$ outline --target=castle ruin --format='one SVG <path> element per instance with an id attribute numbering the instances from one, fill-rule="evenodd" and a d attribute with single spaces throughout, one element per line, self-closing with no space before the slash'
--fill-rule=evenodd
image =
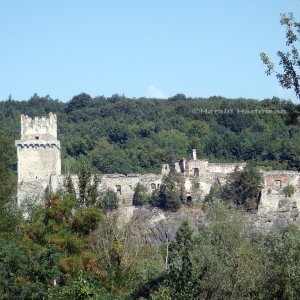
<path id="1" fill-rule="evenodd" d="M 65 175 L 61 175 L 60 143 L 57 139 L 57 118 L 55 114 L 49 113 L 49 117 L 31 118 L 25 115 L 21 115 L 21 139 L 14 142 L 17 148 L 18 164 L 18 205 L 21 207 L 27 200 L 32 202 L 35 201 L 41 202 L 45 193 L 51 191 L 64 190 L 64 185 Z M 208 194 L 213 183 L 217 182 L 221 184 L 225 183 L 227 175 L 233 172 L 236 168 L 241 169 L 245 167 L 245 163 L 211 163 L 205 160 L 201 160 L 197 159 L 196 150 L 193 151 L 191 160 L 182 159 L 175 162 L 175 170 L 183 176 L 185 184 L 186 196 L 186 201 L 191 202 L 202 200 Z M 287 185 L 291 184 L 295 187 L 296 191 L 288 205 L 292 208 L 300 207 L 300 179 L 299 172 L 293 171 L 263 171 L 264 185 L 261 194 L 258 212 L 262 214 L 276 212 L 285 197 L 282 189 Z M 138 183 L 143 184 L 150 193 L 160 188 L 163 177 L 171 172 L 168 164 L 163 164 L 161 174 L 130 174 L 126 175 L 120 174 L 103 174 L 99 188 L 101 191 L 109 188 L 115 191 L 119 199 L 119 205 L 122 207 L 128 207 L 132 206 L 132 201 L 135 188 Z M 78 185 L 78 178 L 74 175 L 72 178 L 75 185 Z"/>

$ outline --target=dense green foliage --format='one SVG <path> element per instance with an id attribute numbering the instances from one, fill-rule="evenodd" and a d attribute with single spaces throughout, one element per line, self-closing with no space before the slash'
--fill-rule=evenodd
<path id="1" fill-rule="evenodd" d="M 142 205 L 149 203 L 150 199 L 150 197 L 147 191 L 147 188 L 140 183 L 138 183 L 135 189 L 133 197 L 133 205 L 137 206 Z"/>
<path id="2" fill-rule="evenodd" d="M 260 193 L 263 186 L 263 176 L 255 166 L 249 164 L 242 170 L 236 170 L 228 176 L 227 182 L 222 189 L 222 199 L 226 201 L 230 201 L 239 206 L 243 206 L 247 211 L 257 210 L 259 203 Z"/>
<path id="3" fill-rule="evenodd" d="M 168 271 L 164 273 L 164 277 L 151 293 L 150 299 L 170 299 L 174 300 L 195 299 L 283 299 L 299 299 L 300 293 L 299 277 L 300 273 L 299 263 L 300 247 L 299 237 L 300 233 L 298 228 L 290 227 L 270 233 L 266 236 L 260 235 L 251 225 L 247 218 L 234 208 L 227 207 L 219 202 L 209 205 L 207 216 L 208 226 L 204 226 L 198 231 L 193 231 L 185 221 L 178 231 L 176 239 L 170 246 L 170 255 Z"/>
<path id="4" fill-rule="evenodd" d="M 297 109 L 297 105 L 285 100 L 280 100 L 276 98 L 259 101 L 248 99 L 227 99 L 220 97 L 212 97 L 208 99 L 199 98 L 173 97 L 168 100 L 150 99 L 130 99 L 125 97 L 115 96 L 110 98 L 100 97 L 93 98 L 85 94 L 80 94 L 66 103 L 46 97 L 33 96 L 27 101 L 17 101 L 9 100 L 0 102 L 0 125 L 11 140 L 19 138 L 20 133 L 20 113 L 27 114 L 32 117 L 45 115 L 51 111 L 58 115 L 58 137 L 61 142 L 63 165 L 62 169 L 64 173 L 76 173 L 78 169 L 77 160 L 83 156 L 87 156 L 97 170 L 103 173 L 139 173 L 160 172 L 162 163 L 171 163 L 175 160 L 183 157 L 191 158 L 191 150 L 195 147 L 199 158 L 222 162 L 243 161 L 253 160 L 269 169 L 283 169 L 300 170 L 300 133 L 298 121 L 294 116 Z M 9 149 L 14 152 L 14 146 L 12 142 Z M 274 113 L 262 113 L 271 109 Z M 280 113 L 284 109 L 287 113 Z M 15 166 L 10 166 L 13 171 Z"/>
<path id="5" fill-rule="evenodd" d="M 175 211 L 179 209 L 184 198 L 184 184 L 183 177 L 178 173 L 174 172 L 170 172 L 169 174 L 163 177 L 162 182 L 159 189 L 158 189 L 152 193 L 150 201 L 151 205 L 159 207 L 165 210 Z"/>
<path id="6" fill-rule="evenodd" d="M 127 227 L 118 228 L 114 214 L 104 214 L 96 207 L 83 207 L 70 195 L 48 194 L 45 207 L 35 206 L 29 213 L 28 219 L 24 220 L 11 206 L 0 206 L 0 289 L 1 299 L 153 299 L 265 299 L 300 299 L 300 230 L 296 227 L 288 227 L 262 235 L 257 232 L 247 215 L 232 204 L 225 202 L 214 202 L 206 205 L 206 214 L 207 224 L 198 230 L 192 229 L 187 221 L 183 222 L 176 235 L 176 239 L 160 251 L 147 246 L 142 240 L 130 235 Z"/>
<path id="7" fill-rule="evenodd" d="M 0 138 L 1 136 L 0 145 L 0 205 L 6 204 L 16 191 L 15 186 L 16 188 L 16 177 L 12 170 L 15 170 L 16 158 L 15 152 L 13 149 L 14 142 L 8 131 L 4 129 L 0 128 Z"/>
<path id="8" fill-rule="evenodd" d="M 131 292 L 135 285 L 151 278 L 151 274 L 161 270 L 159 257 L 157 253 L 142 242 L 128 236 L 126 228 L 118 229 L 113 216 L 105 215 L 97 207 L 82 208 L 72 195 L 60 195 L 48 194 L 45 207 L 36 206 L 30 211 L 26 221 L 10 207 L 0 207 L 0 268 L 0 299 L 119 299 Z"/>
<path id="9" fill-rule="evenodd" d="M 117 196 L 115 192 L 111 189 L 107 189 L 102 195 L 102 198 L 100 202 L 100 207 L 105 211 L 109 211 L 118 208 L 118 203 L 119 201 Z"/>

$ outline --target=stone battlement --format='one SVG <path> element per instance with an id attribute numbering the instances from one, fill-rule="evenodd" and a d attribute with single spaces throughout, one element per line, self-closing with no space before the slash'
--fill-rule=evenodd
<path id="1" fill-rule="evenodd" d="M 29 116 L 25 115 L 21 115 L 21 140 L 46 140 L 48 141 L 57 139 L 57 119 L 56 115 L 50 112 L 49 114 L 49 118 L 44 117 L 38 118 L 40 117 L 30 118 Z"/>

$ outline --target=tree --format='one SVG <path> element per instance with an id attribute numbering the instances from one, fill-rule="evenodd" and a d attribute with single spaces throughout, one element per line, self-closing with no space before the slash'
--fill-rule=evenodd
<path id="1" fill-rule="evenodd" d="M 157 206 L 165 210 L 175 211 L 179 209 L 181 205 L 181 203 L 184 199 L 184 184 L 182 176 L 178 173 L 174 172 L 170 172 L 168 175 L 163 177 L 162 184 L 160 185 L 160 189 L 156 191 L 152 194 L 150 202 L 153 206 Z"/>
<path id="2" fill-rule="evenodd" d="M 139 182 L 135 188 L 133 198 L 133 205 L 139 206 L 137 205 L 143 205 L 149 202 L 150 200 L 150 196 L 148 195 L 146 187 L 140 183 Z"/>
<path id="3" fill-rule="evenodd" d="M 92 157 L 93 164 L 97 169 L 103 173 L 118 173 L 127 174 L 133 171 L 132 170 L 130 160 L 123 149 L 121 149 L 118 145 L 109 143 L 106 138 L 101 138 L 96 144 L 94 148 L 90 153 L 91 159 Z"/>
<path id="4" fill-rule="evenodd" d="M 126 124 L 118 123 L 112 123 L 109 128 L 108 131 L 109 131 L 108 133 L 109 141 L 113 143 L 123 144 L 127 141 L 131 134 L 131 133 L 127 125 Z"/>
<path id="5" fill-rule="evenodd" d="M 16 182 L 16 178 L 13 173 L 12 170 L 14 157 L 12 148 L 13 140 L 10 133 L 6 130 L 0 129 L 1 142 L 0 143 L 0 206 L 12 200 L 11 198 L 15 192 Z"/>
<path id="6" fill-rule="evenodd" d="M 292 299 L 299 299 L 300 291 L 300 280 L 299 282 L 300 274 L 300 235 L 299 228 L 293 226 L 289 226 L 278 231 L 271 232 L 265 239 L 265 256 L 264 261 L 266 273 L 265 276 L 266 277 L 265 296 L 263 299 L 281 299 L 285 300 Z"/>
<path id="7" fill-rule="evenodd" d="M 157 135 L 153 136 L 155 137 L 155 143 L 162 148 L 166 149 L 170 160 L 173 160 L 179 157 L 186 155 L 189 144 L 189 140 L 187 136 L 183 133 L 176 129 L 173 129 L 169 130 L 164 130 L 160 131 Z"/>
<path id="8" fill-rule="evenodd" d="M 104 193 L 102 196 L 102 198 L 100 204 L 101 208 L 105 211 L 110 211 L 114 209 L 118 208 L 118 203 L 119 201 L 117 195 L 112 189 L 108 188 Z"/>
<path id="9" fill-rule="evenodd" d="M 205 203 L 209 203 L 220 200 L 222 197 L 222 189 L 221 184 L 217 181 L 215 181 L 212 185 L 208 194 L 205 196 L 204 201 Z"/>
<path id="10" fill-rule="evenodd" d="M 193 290 L 193 285 L 194 281 L 192 277 L 192 272 L 191 251 L 193 246 L 192 241 L 192 234 L 193 232 L 188 223 L 188 221 L 184 221 L 179 228 L 177 232 L 175 241 L 171 243 L 170 248 L 170 262 L 168 276 L 168 285 L 172 291 L 173 299 L 194 299 Z"/>
<path id="11" fill-rule="evenodd" d="M 67 176 L 66 176 L 64 181 L 64 185 L 66 189 L 67 193 L 74 196 L 75 199 L 76 197 L 76 193 L 75 189 L 71 176 L 71 174 L 67 174 Z"/>
<path id="12" fill-rule="evenodd" d="M 85 158 L 81 158 L 79 161 L 79 169 L 78 174 L 79 186 L 78 184 L 79 192 L 79 203 L 83 206 L 85 205 L 86 199 L 86 195 L 88 186 L 91 179 L 92 171 L 92 167 L 90 162 Z"/>
<path id="13" fill-rule="evenodd" d="M 274 64 L 265 53 L 261 53 L 260 55 L 263 62 L 267 67 L 266 74 L 269 75 L 275 73 L 280 85 L 286 89 L 293 89 L 297 97 L 300 98 L 300 76 L 298 73 L 300 69 L 300 59 L 299 52 L 295 45 L 299 42 L 300 34 L 300 22 L 296 22 L 292 13 L 285 13 L 281 15 L 281 19 L 280 24 L 286 27 L 286 44 L 291 50 L 286 52 L 280 51 L 277 52 L 277 56 L 279 57 L 279 65 L 281 65 L 283 69 L 282 73 L 275 70 Z"/>
<path id="14" fill-rule="evenodd" d="M 101 212 L 98 210 L 89 208 L 87 209 L 83 208 L 78 210 L 78 206 L 73 197 L 66 196 L 64 199 L 58 194 L 48 194 L 46 204 L 48 205 L 38 207 L 34 210 L 27 220 L 20 220 L 17 235 L 7 235 L 1 234 L 0 239 L 0 289 L 1 299 L 48 299 L 49 291 L 54 287 L 58 291 L 71 282 L 76 278 L 76 274 L 81 270 L 86 273 L 99 278 L 99 270 L 95 256 L 92 252 L 86 240 L 91 231 L 97 228 L 100 220 Z M 2 210 L 2 218 L 4 213 Z"/>
<path id="15" fill-rule="evenodd" d="M 168 100 L 173 101 L 185 101 L 187 99 L 185 95 L 186 94 L 179 93 L 169 98 Z"/>
<path id="16" fill-rule="evenodd" d="M 232 173 L 228 177 L 226 185 L 222 188 L 222 199 L 226 201 L 230 201 L 239 206 L 242 206 L 248 211 L 256 210 L 258 208 L 260 193 L 262 186 L 263 179 L 262 175 L 257 168 L 251 164 L 247 164 L 247 166 L 242 170 L 237 169 Z"/>
<path id="17" fill-rule="evenodd" d="M 238 210 L 234 206 L 219 202 L 208 205 L 206 217 L 207 219 L 207 226 L 203 226 L 195 237 L 194 247 L 191 254 L 192 266 L 192 277 L 197 278 L 193 288 L 199 291 L 197 299 L 266 299 L 260 296 L 264 288 L 264 270 L 261 241 L 257 233 L 247 218 Z"/>
<path id="18" fill-rule="evenodd" d="M 102 299 L 97 290 L 94 284 L 82 270 L 78 272 L 78 273 L 75 279 L 67 285 L 63 287 L 55 287 L 50 289 L 48 297 L 49 300 L 82 300 L 86 299 L 91 300 L 98 300 Z"/>
<path id="19" fill-rule="evenodd" d="M 97 203 L 99 199 L 100 194 L 98 190 L 98 187 L 100 182 L 100 178 L 97 174 L 92 175 L 93 168 L 90 160 L 86 158 L 81 158 L 79 162 L 79 170 L 78 174 L 79 186 L 78 184 L 79 190 L 79 198 L 78 200 L 81 206 L 85 206 L 86 207 L 91 206 L 95 206 Z"/>
<path id="20" fill-rule="evenodd" d="M 82 108 L 86 107 L 91 100 L 92 100 L 91 96 L 85 93 L 81 93 L 81 94 L 74 96 L 69 102 L 65 110 L 66 113 L 70 113 L 76 110 L 82 109 Z"/>

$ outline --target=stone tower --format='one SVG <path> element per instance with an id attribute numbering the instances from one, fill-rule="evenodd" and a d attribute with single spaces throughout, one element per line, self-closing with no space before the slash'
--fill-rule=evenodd
<path id="1" fill-rule="evenodd" d="M 41 201 L 42 198 L 49 185 L 51 175 L 61 175 L 60 143 L 57 139 L 57 119 L 56 115 L 50 112 L 48 118 L 44 117 L 39 118 L 37 117 L 33 119 L 25 115 L 21 115 L 21 139 L 16 141 L 15 144 L 17 148 L 18 166 L 18 204 L 20 207 L 25 200 L 32 202 Z"/>

